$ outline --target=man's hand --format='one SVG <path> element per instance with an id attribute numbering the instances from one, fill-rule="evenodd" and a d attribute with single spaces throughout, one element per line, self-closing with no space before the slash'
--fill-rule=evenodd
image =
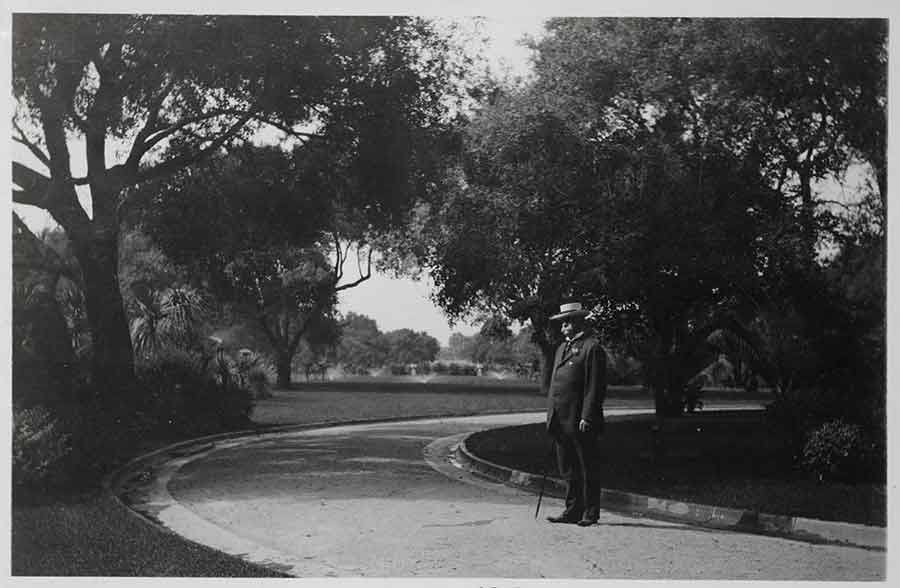
<path id="1" fill-rule="evenodd" d="M 591 426 L 589 422 L 587 420 L 581 419 L 579 423 L 579 430 L 581 433 L 585 433 L 589 431 Z"/>

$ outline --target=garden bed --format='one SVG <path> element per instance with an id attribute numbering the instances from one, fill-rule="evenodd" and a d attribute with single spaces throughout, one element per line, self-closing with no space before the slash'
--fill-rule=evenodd
<path id="1" fill-rule="evenodd" d="M 717 413 L 698 413 L 667 421 L 661 432 L 653 433 L 651 419 L 608 421 L 601 443 L 601 454 L 595 464 L 603 487 L 653 496 L 724 507 L 756 510 L 767 513 L 882 526 L 886 525 L 886 490 L 883 483 L 818 482 L 808 473 L 796 467 L 791 459 L 786 436 L 766 424 L 761 412 L 734 411 Z M 480 457 L 514 469 L 540 474 L 549 466 L 550 475 L 556 475 L 555 462 L 548 460 L 550 445 L 543 423 L 474 433 L 468 440 L 469 449 Z"/>

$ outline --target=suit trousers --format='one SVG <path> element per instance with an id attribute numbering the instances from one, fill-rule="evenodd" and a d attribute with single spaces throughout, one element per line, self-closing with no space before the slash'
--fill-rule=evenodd
<path id="1" fill-rule="evenodd" d="M 586 434 L 578 433 L 571 435 L 559 432 L 554 437 L 558 466 L 561 477 L 566 481 L 567 489 L 565 499 L 565 516 L 584 516 L 588 518 L 596 518 L 599 513 L 597 475 L 593 466 L 598 447 L 598 441 L 594 434 L 590 433 Z"/>

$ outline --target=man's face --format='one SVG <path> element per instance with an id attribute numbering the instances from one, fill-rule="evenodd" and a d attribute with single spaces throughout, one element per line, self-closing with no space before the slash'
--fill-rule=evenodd
<path id="1" fill-rule="evenodd" d="M 564 337 L 569 338 L 573 336 L 578 332 L 579 328 L 579 320 L 570 318 L 562 320 L 561 325 L 561 331 Z"/>

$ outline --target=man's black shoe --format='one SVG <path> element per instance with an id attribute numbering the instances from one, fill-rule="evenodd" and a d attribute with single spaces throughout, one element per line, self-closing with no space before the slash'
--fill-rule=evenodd
<path id="1" fill-rule="evenodd" d="M 562 515 L 556 516 L 548 516 L 547 520 L 552 523 L 559 523 L 574 524 L 579 522 L 579 517 L 576 515 L 571 515 L 564 513 Z"/>
<path id="2" fill-rule="evenodd" d="M 585 527 L 593 525 L 597 523 L 599 519 L 595 518 L 590 518 L 586 517 L 581 519 L 576 523 L 580 526 Z"/>

